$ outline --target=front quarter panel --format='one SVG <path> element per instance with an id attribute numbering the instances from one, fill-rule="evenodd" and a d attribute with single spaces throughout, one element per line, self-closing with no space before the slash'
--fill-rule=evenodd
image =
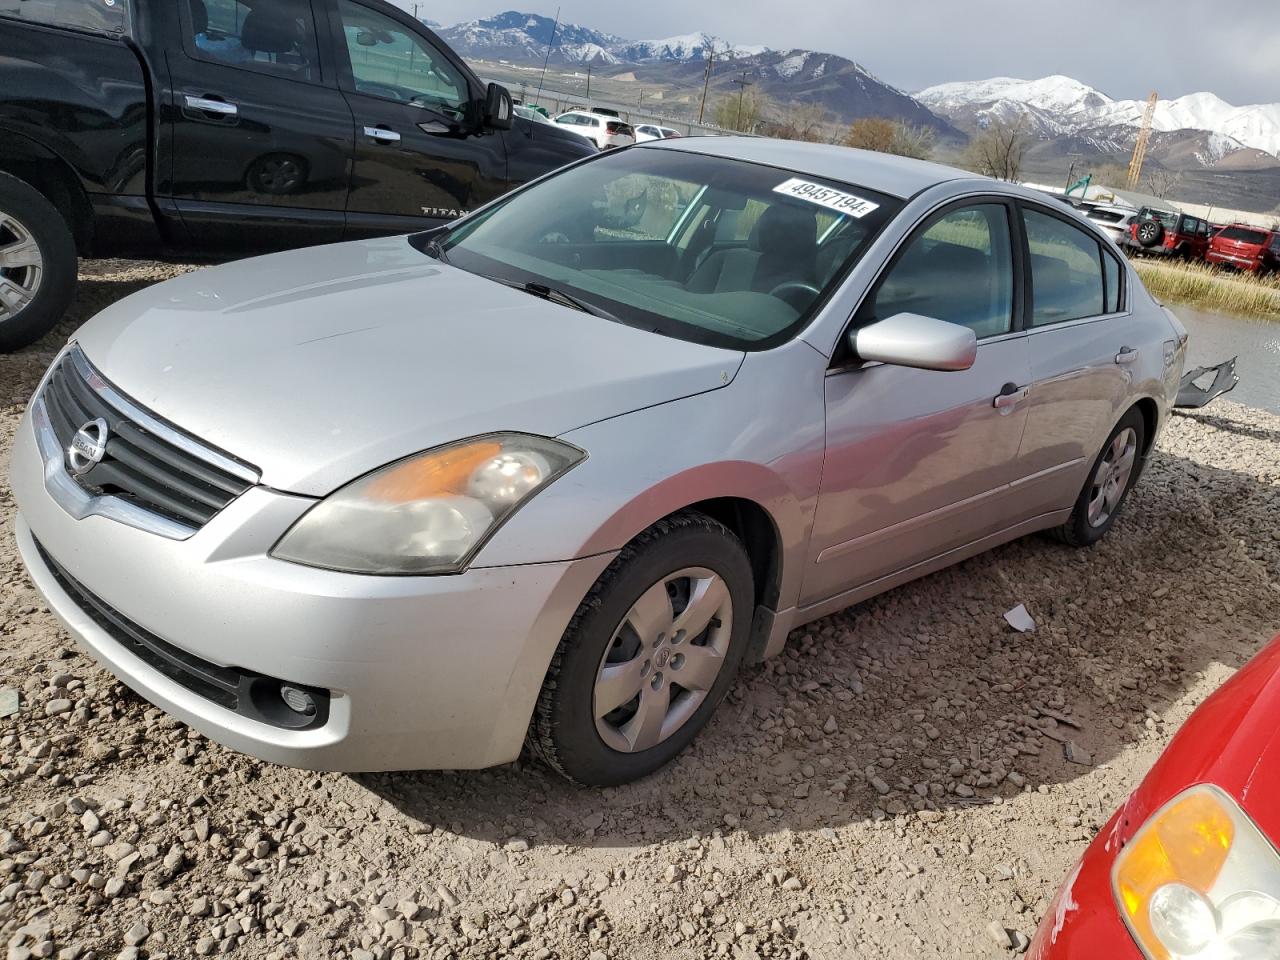
<path id="1" fill-rule="evenodd" d="M 825 359 L 804 342 L 794 341 L 775 350 L 748 354 L 739 373 L 726 388 L 640 410 L 574 430 L 561 437 L 587 451 L 588 458 L 522 508 L 478 555 L 476 566 L 523 564 L 584 557 L 618 549 L 657 520 L 700 500 L 736 496 L 756 502 L 770 514 L 781 538 L 782 550 L 779 609 L 792 605 L 798 596 L 803 554 L 812 523 L 824 449 L 823 391 Z"/>

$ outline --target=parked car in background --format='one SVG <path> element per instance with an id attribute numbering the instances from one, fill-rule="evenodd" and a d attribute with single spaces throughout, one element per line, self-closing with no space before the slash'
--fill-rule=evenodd
<path id="1" fill-rule="evenodd" d="M 215 260 L 330 241 L 421 229 L 457 218 L 515 186 L 590 153 L 588 145 L 556 128 L 513 119 L 510 95 L 498 84 L 485 85 L 440 38 L 403 10 L 382 0 L 280 0 L 247 4 L 237 0 L 0 0 L 0 249 L 0 350 L 11 350 L 37 338 L 60 318 L 75 289 L 77 256 Z"/>
<path id="2" fill-rule="evenodd" d="M 635 127 L 635 135 L 638 143 L 654 140 L 679 138 L 684 135 L 673 129 L 652 124 L 640 124 Z"/>
<path id="3" fill-rule="evenodd" d="M 1098 542 L 1114 525 L 1176 398 L 1187 336 L 1100 231 L 1039 193 L 931 163 L 824 145 L 741 138 L 683 138 L 600 155 L 535 183 L 450 226 L 429 233 L 313 248 L 187 274 L 116 303 L 80 329 L 40 385 L 13 442 L 11 477 L 19 549 L 37 587 L 78 640 L 125 683 L 211 738 L 267 760 L 317 769 L 473 768 L 515 760 L 527 739 L 551 766 L 579 783 L 618 784 L 654 771 L 691 743 L 731 687 L 740 664 L 778 654 L 794 628 L 995 546 L 1043 529 L 1078 547 Z"/>
<path id="4" fill-rule="evenodd" d="M 1141 255 L 1165 256 L 1194 261 L 1203 260 L 1208 249 L 1211 229 L 1208 221 L 1172 210 L 1143 207 L 1131 223 L 1127 236 L 1122 237 L 1122 245 L 1128 252 Z"/>
<path id="5" fill-rule="evenodd" d="M 520 105 L 514 106 L 514 112 L 516 117 L 533 123 L 550 127 L 564 135 L 573 135 L 592 147 L 592 153 L 597 152 L 594 140 L 590 139 L 585 133 L 580 131 L 573 126 L 561 125 L 557 124 L 544 112 L 537 108 Z"/>
<path id="6" fill-rule="evenodd" d="M 562 125 L 592 140 L 600 150 L 628 146 L 636 142 L 635 130 L 624 121 L 590 111 L 570 111 L 555 116 L 555 123 Z"/>
<path id="7" fill-rule="evenodd" d="M 1280 956 L 1280 718 L 1280 641 L 1278 637 L 1191 715 L 1143 781 L 1105 825 L 1060 888 L 1041 923 L 1027 956 L 1033 960 L 1070 960 L 1093 957 L 1120 960 L 1171 960 L 1195 957 L 1216 960 L 1269 960 Z"/>
<path id="8" fill-rule="evenodd" d="M 1256 274 L 1261 274 L 1280 268 L 1280 257 L 1276 256 L 1280 248 L 1280 231 L 1272 231 L 1246 224 L 1233 224 L 1224 228 L 1212 237 L 1205 259 L 1208 263 L 1226 266 Z"/>
<path id="9" fill-rule="evenodd" d="M 1134 222 L 1138 213 L 1131 207 L 1106 204 L 1094 204 L 1085 207 L 1083 211 L 1084 215 L 1093 222 L 1118 245 L 1129 232 L 1130 225 Z"/>

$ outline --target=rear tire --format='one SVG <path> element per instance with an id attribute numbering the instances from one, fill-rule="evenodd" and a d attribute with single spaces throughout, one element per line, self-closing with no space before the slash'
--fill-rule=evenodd
<path id="1" fill-rule="evenodd" d="M 1064 543 L 1078 547 L 1090 546 L 1101 540 L 1113 526 L 1133 485 L 1141 472 L 1146 430 L 1145 420 L 1138 408 L 1131 408 L 1112 431 L 1097 457 L 1067 522 L 1052 532 Z"/>
<path id="2" fill-rule="evenodd" d="M 534 753 L 563 776 L 581 785 L 610 786 L 628 782 L 655 772 L 686 748 L 706 723 L 731 686 L 746 653 L 754 604 L 752 569 L 743 546 L 731 531 L 706 515 L 686 511 L 660 521 L 633 540 L 608 567 L 579 606 L 556 651 L 539 696 L 528 738 Z"/>
<path id="3" fill-rule="evenodd" d="M 63 316 L 74 295 L 77 277 L 77 254 L 74 239 L 64 217 L 44 196 L 23 181 L 6 174 L 0 174 L 0 352 L 10 352 L 33 342 L 51 330 Z"/>

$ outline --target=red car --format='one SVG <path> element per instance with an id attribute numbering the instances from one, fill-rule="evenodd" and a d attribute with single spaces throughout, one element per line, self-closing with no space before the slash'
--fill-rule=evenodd
<path id="1" fill-rule="evenodd" d="M 1209 249 L 1205 256 L 1206 261 L 1258 274 L 1265 273 L 1280 266 L 1280 232 L 1275 232 L 1245 224 L 1232 224 L 1217 233 L 1211 240 Z"/>
<path id="2" fill-rule="evenodd" d="M 1144 207 L 1138 213 L 1129 226 L 1128 235 L 1121 238 L 1119 242 L 1129 253 L 1173 257 L 1190 260 L 1202 260 L 1209 247 L 1210 225 L 1206 220 L 1170 210 Z"/>
<path id="3" fill-rule="evenodd" d="M 1100 832 L 1057 893 L 1032 942 L 1028 956 L 1036 960 L 1266 960 L 1280 957 L 1280 738 L 1280 636 L 1195 711 L 1139 786 Z"/>

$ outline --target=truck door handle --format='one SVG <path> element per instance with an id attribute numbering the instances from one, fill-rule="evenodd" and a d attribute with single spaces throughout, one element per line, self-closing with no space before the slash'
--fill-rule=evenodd
<path id="1" fill-rule="evenodd" d="M 1006 383 L 1002 388 L 1000 393 L 993 399 L 993 406 L 997 409 L 1004 411 L 1010 410 L 1027 397 L 1030 391 L 1030 387 L 1019 387 L 1013 383 Z"/>
<path id="2" fill-rule="evenodd" d="M 238 105 L 222 100 L 189 95 L 185 95 L 184 100 L 185 104 L 188 109 L 214 114 L 227 118 L 237 117 L 238 113 Z"/>
<path id="3" fill-rule="evenodd" d="M 364 134 L 374 140 L 383 143 L 394 143 L 401 141 L 401 134 L 381 126 L 364 126 Z"/>
<path id="4" fill-rule="evenodd" d="M 1121 348 L 1120 352 L 1115 357 L 1115 363 L 1123 365 L 1133 363 L 1138 357 L 1138 350 L 1127 346 Z"/>

